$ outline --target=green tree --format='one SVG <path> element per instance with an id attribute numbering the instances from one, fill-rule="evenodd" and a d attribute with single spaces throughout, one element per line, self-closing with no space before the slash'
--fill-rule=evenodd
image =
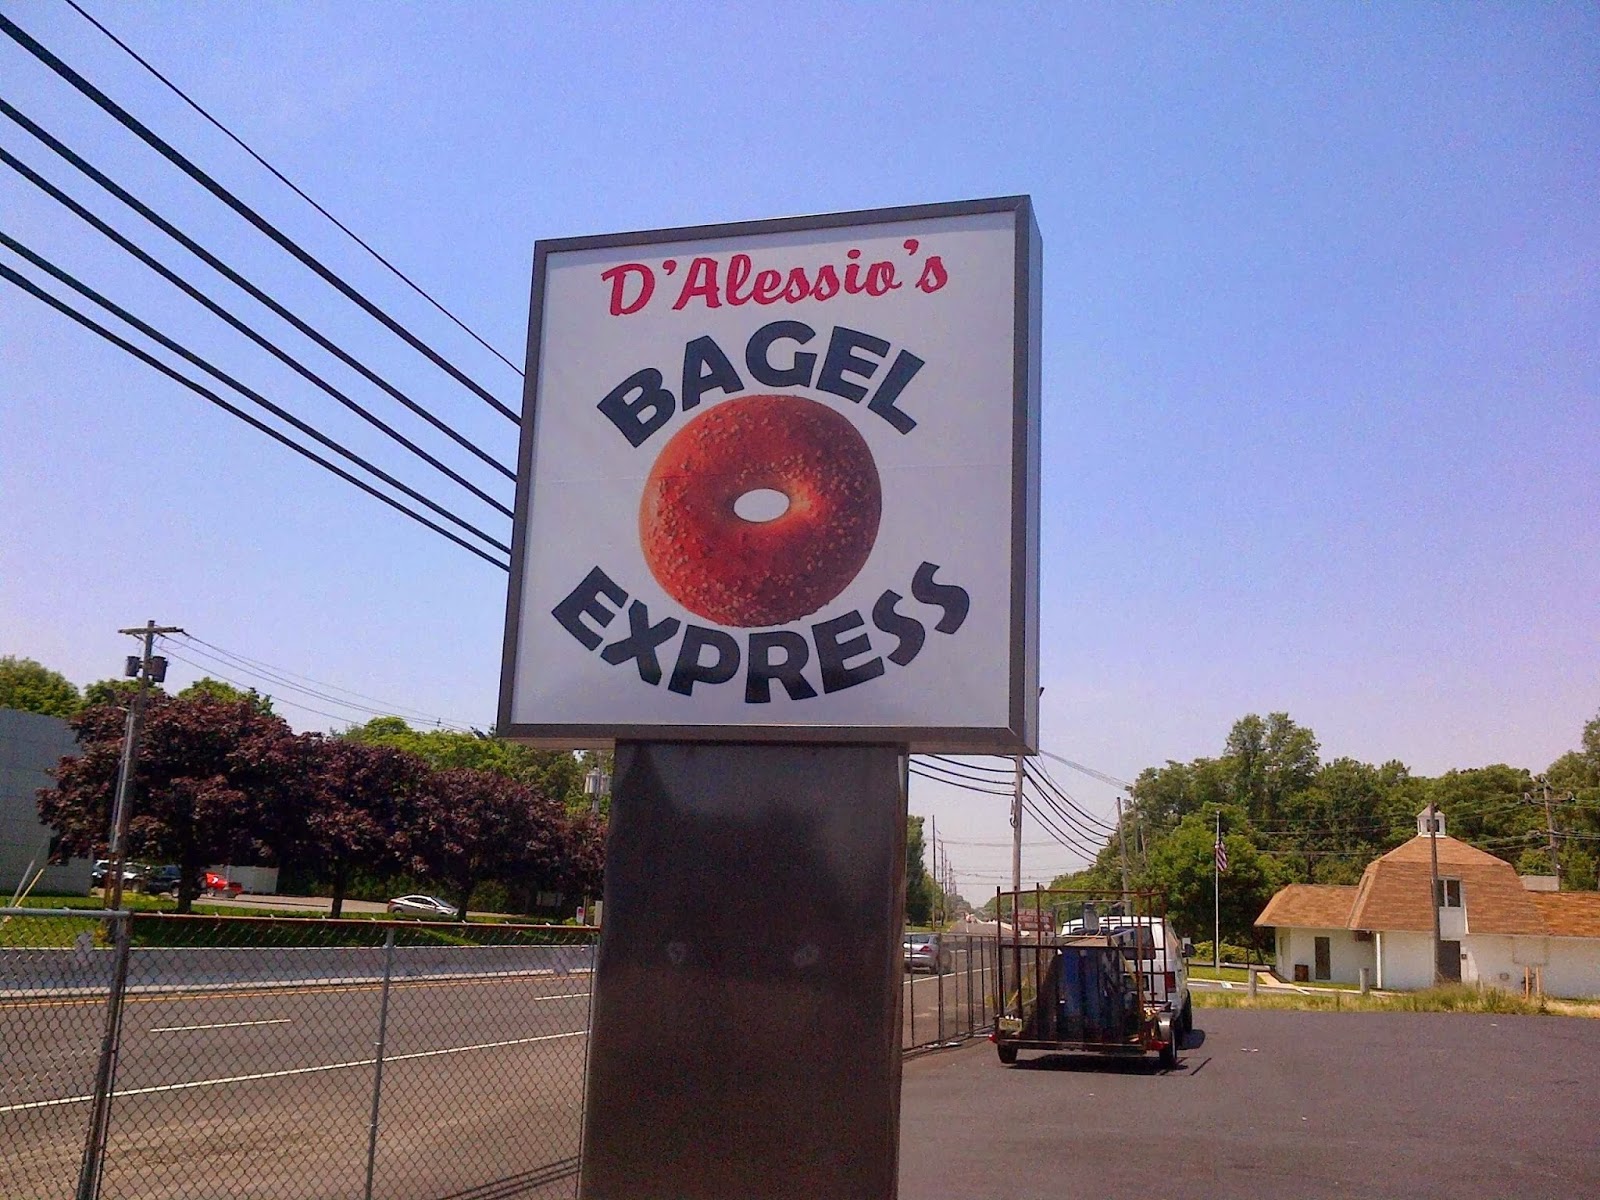
<path id="1" fill-rule="evenodd" d="M 136 680 L 125 678 L 110 678 L 89 683 L 84 690 L 84 708 L 108 705 L 120 707 L 125 710 L 134 693 L 138 691 L 140 685 Z M 153 685 L 151 694 L 166 694 L 158 685 Z"/>
<path id="2" fill-rule="evenodd" d="M 253 688 L 246 690 L 220 680 L 207 676 L 196 681 L 180 691 L 177 696 L 187 699 L 199 696 L 208 696 L 224 702 L 247 702 L 255 706 L 260 712 L 271 714 L 273 710 L 271 697 L 262 695 Z"/>
<path id="3" fill-rule="evenodd" d="M 414 729 L 399 717 L 381 717 L 345 731 L 342 736 L 363 743 L 389 746 L 418 755 L 436 770 L 468 769 L 486 771 L 509 778 L 559 802 L 570 812 L 587 811 L 588 801 L 583 792 L 582 778 L 589 765 L 569 752 L 539 750 L 482 733 Z"/>
<path id="4" fill-rule="evenodd" d="M 1175 830 L 1152 849 L 1141 883 L 1166 897 L 1167 910 L 1179 932 L 1198 941 L 1210 935 L 1213 925 L 1214 815 L 1195 812 L 1184 818 Z M 1249 838 L 1243 813 L 1237 808 L 1223 812 L 1224 841 L 1228 854 L 1228 871 L 1221 876 L 1219 894 L 1222 937 L 1226 941 L 1257 946 L 1259 938 L 1253 922 L 1282 882 L 1274 860 L 1259 851 Z"/>
<path id="5" fill-rule="evenodd" d="M 83 704 L 78 688 L 58 672 L 45 667 L 34 659 L 0 656 L 0 707 L 70 719 Z"/>
<path id="6" fill-rule="evenodd" d="M 925 925 L 931 922 L 937 897 L 937 890 L 924 862 L 926 846 L 923 830 L 924 818 L 920 816 L 907 816 L 906 889 L 905 919 L 908 924 Z"/>

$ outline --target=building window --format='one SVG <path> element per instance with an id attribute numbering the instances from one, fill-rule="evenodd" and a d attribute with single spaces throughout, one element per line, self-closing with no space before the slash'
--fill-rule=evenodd
<path id="1" fill-rule="evenodd" d="M 1437 881 L 1436 903 L 1439 908 L 1454 908 L 1458 909 L 1462 907 L 1461 879 L 1456 878 L 1442 878 Z"/>

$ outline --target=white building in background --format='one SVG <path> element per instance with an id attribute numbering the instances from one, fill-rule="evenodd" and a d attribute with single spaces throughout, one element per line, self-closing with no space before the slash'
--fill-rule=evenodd
<path id="1" fill-rule="evenodd" d="M 75 737 L 65 719 L 0 707 L 0 893 L 0 904 L 30 883 L 42 894 L 89 894 L 92 863 L 89 859 L 74 859 L 64 865 L 47 865 L 54 832 L 39 820 L 35 793 L 55 782 L 48 773 L 63 757 L 78 753 Z"/>
<path id="2" fill-rule="evenodd" d="M 1427 809 L 1418 816 L 1418 836 L 1368 864 L 1359 885 L 1290 885 L 1277 892 L 1254 924 L 1276 930 L 1276 970 L 1287 980 L 1357 983 L 1364 967 L 1375 986 L 1392 989 L 1420 988 L 1432 985 L 1432 851 L 1437 851 L 1439 886 L 1434 898 L 1440 921 L 1440 967 L 1444 978 L 1520 991 L 1530 979 L 1538 979 L 1547 995 L 1569 997 L 1600 997 L 1600 892 L 1558 892 L 1548 876 L 1519 877 L 1511 864 L 1445 834 L 1443 815 L 1436 816 L 1437 835 L 1430 838 Z"/>

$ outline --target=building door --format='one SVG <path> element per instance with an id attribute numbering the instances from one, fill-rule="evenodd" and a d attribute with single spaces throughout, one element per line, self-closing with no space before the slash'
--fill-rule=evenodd
<path id="1" fill-rule="evenodd" d="M 1449 982 L 1460 982 L 1461 976 L 1460 963 L 1461 957 L 1460 940 L 1441 940 L 1439 944 L 1439 956 L 1438 969 L 1440 977 Z"/>
<path id="2" fill-rule="evenodd" d="M 1327 981 L 1331 979 L 1331 938 L 1324 936 L 1319 936 L 1314 938 L 1314 979 L 1321 981 Z"/>

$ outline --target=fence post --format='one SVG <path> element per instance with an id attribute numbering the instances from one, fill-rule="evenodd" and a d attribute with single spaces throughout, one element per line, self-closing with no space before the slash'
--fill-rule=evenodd
<path id="1" fill-rule="evenodd" d="M 131 943 L 130 914 L 126 911 L 107 914 L 113 935 L 114 955 L 104 1032 L 95 1078 L 90 1123 L 80 1168 L 76 1200 L 97 1200 L 104 1166 L 104 1152 L 109 1129 L 111 1101 L 115 1085 L 116 1062 L 120 1041 L 120 1030 Z"/>
<path id="2" fill-rule="evenodd" d="M 375 1050 L 375 1069 L 369 1128 L 364 1196 L 365 1200 L 371 1200 L 373 1192 L 376 1146 L 378 1136 L 387 1021 L 395 939 L 395 927 L 391 924 L 387 931 L 384 943 L 384 959 L 378 1032 Z"/>
<path id="3" fill-rule="evenodd" d="M 941 959 L 943 944 L 941 939 L 941 951 L 935 957 L 937 1018 L 936 1029 L 936 1040 L 941 1043 L 945 1041 L 944 982 L 944 972 Z"/>

